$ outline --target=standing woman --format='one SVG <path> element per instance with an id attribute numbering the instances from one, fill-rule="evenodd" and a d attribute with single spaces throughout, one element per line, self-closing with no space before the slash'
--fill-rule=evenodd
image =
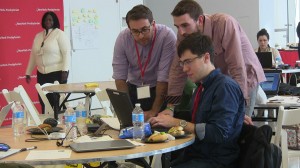
<path id="1" fill-rule="evenodd" d="M 275 68 L 275 64 L 276 58 L 280 58 L 278 59 L 282 61 L 278 64 L 283 64 L 279 51 L 277 49 L 270 47 L 269 42 L 269 35 L 266 29 L 261 29 L 257 34 L 257 41 L 259 45 L 259 46 L 256 50 L 255 48 L 255 52 L 272 52 L 273 60 L 272 58 L 272 63 Z"/>
<path id="2" fill-rule="evenodd" d="M 29 84 L 31 81 L 31 74 L 33 69 L 37 66 L 37 82 L 41 85 L 48 83 L 53 83 L 57 80 L 60 83 L 67 83 L 68 73 L 69 73 L 70 61 L 71 58 L 70 55 L 71 48 L 70 41 L 64 32 L 60 28 L 60 24 L 57 16 L 54 12 L 50 11 L 44 14 L 42 18 L 42 26 L 44 30 L 36 35 L 34 40 L 26 72 L 26 82 Z M 46 94 L 52 107 L 54 105 L 53 94 Z M 44 105 L 40 97 L 39 98 L 40 103 L 42 106 L 43 114 L 44 112 Z"/>

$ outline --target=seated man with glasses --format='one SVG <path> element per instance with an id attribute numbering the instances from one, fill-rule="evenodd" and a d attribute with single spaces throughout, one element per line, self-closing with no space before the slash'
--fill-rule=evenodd
<path id="1" fill-rule="evenodd" d="M 182 126 L 185 132 L 195 133 L 195 142 L 184 150 L 182 160 L 176 160 L 178 164 L 172 167 L 176 168 L 181 167 L 198 167 L 211 168 L 236 167 L 236 161 L 239 155 L 239 149 L 238 140 L 242 127 L 245 113 L 244 110 L 245 102 L 242 91 L 236 81 L 220 72 L 220 69 L 215 69 L 214 62 L 214 58 L 212 40 L 208 37 L 198 32 L 189 35 L 179 43 L 178 49 L 179 63 L 183 70 L 188 76 L 191 81 L 195 82 L 198 86 L 193 95 L 192 110 L 188 113 L 191 117 L 191 122 L 175 118 L 170 115 L 160 114 L 156 117 L 150 118 L 150 123 L 154 126 L 172 127 L 177 126 Z"/>
<path id="2" fill-rule="evenodd" d="M 118 90 L 125 91 L 129 93 L 133 105 L 136 103 L 141 103 L 141 107 L 145 112 L 145 121 L 151 117 L 156 115 L 163 108 L 163 97 L 167 92 L 169 68 L 176 53 L 176 34 L 167 26 L 155 23 L 151 10 L 143 5 L 137 5 L 128 12 L 126 16 L 126 20 L 128 27 L 119 34 L 115 44 L 112 64 L 113 68 L 113 77 L 115 80 L 116 86 Z"/>

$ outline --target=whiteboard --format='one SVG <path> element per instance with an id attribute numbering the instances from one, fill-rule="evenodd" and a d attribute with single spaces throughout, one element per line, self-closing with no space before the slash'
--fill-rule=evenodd
<path id="1" fill-rule="evenodd" d="M 79 49 L 87 49 L 100 48 L 99 44 L 100 44 L 101 40 L 100 39 L 104 37 L 102 36 L 101 35 L 101 28 L 100 19 L 104 19 L 105 15 L 100 12 L 106 9 L 99 7 L 103 6 L 102 1 L 89 0 L 85 0 L 84 2 L 80 0 L 72 0 L 72 3 L 70 3 L 70 8 L 69 12 L 71 31 L 72 47 L 74 50 Z"/>

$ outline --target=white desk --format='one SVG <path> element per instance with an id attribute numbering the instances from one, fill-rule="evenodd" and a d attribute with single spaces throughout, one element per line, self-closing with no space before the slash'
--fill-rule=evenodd
<path id="1" fill-rule="evenodd" d="M 114 89 L 116 88 L 115 83 L 114 81 L 103 81 L 101 82 L 91 82 L 79 83 L 75 83 L 61 84 L 48 86 L 43 88 L 45 90 L 52 93 L 57 93 L 53 95 L 55 95 L 56 103 L 54 107 L 55 117 L 57 120 L 58 118 L 58 113 L 62 108 L 62 107 L 72 93 L 82 93 L 86 95 L 85 103 L 86 107 L 86 109 L 90 109 L 91 98 L 95 93 L 95 88 L 97 87 L 85 87 L 85 84 L 90 83 L 97 83 L 100 85 L 98 86 L 101 90 L 105 90 L 106 88 L 110 88 Z M 59 98 L 58 94 L 61 93 L 66 93 L 67 95 L 65 99 L 62 103 L 63 104 L 59 105 Z"/>

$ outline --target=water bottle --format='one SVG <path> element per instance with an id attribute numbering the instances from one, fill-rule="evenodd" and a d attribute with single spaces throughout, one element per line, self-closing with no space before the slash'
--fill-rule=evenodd
<path id="1" fill-rule="evenodd" d="M 64 114 L 65 122 L 65 126 L 66 140 L 73 140 L 77 138 L 77 128 L 75 127 L 76 125 L 76 114 L 72 107 L 67 107 L 67 108 Z"/>
<path id="2" fill-rule="evenodd" d="M 87 111 L 84 106 L 83 102 L 80 101 L 77 106 L 75 111 L 76 113 L 76 123 L 81 135 L 86 135 L 87 133 L 87 128 L 86 121 L 87 115 Z"/>
<path id="3" fill-rule="evenodd" d="M 275 68 L 277 69 L 281 63 L 281 58 L 280 57 L 276 57 L 275 60 Z"/>
<path id="4" fill-rule="evenodd" d="M 135 104 L 135 107 L 132 113 L 133 132 L 133 139 L 139 141 L 144 139 L 144 114 L 142 108 L 141 108 L 139 103 Z"/>
<path id="5" fill-rule="evenodd" d="M 14 136 L 19 136 L 24 134 L 25 132 L 24 114 L 24 110 L 20 102 L 16 102 L 14 107 L 13 110 L 13 124 L 12 122 L 13 128 Z"/>

